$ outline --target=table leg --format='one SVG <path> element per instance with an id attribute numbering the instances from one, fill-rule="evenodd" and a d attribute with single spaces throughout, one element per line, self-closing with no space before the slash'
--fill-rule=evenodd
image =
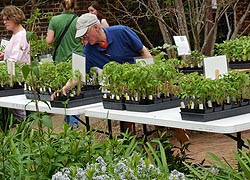
<path id="1" fill-rule="evenodd" d="M 147 129 L 147 125 L 145 124 L 143 124 L 143 132 L 145 136 L 145 143 L 147 140 L 147 133 L 148 135 Z"/>
<path id="2" fill-rule="evenodd" d="M 90 130 L 89 117 L 87 116 L 85 116 L 85 119 L 87 131 L 91 131 Z"/>
<path id="3" fill-rule="evenodd" d="M 6 130 L 7 127 L 6 127 L 8 123 L 8 108 L 6 108 L 2 107 L 1 109 L 2 117 L 2 129 Z"/>
<path id="4" fill-rule="evenodd" d="M 88 132 L 90 130 L 89 117 L 85 116 L 85 122 L 81 119 L 75 115 L 72 115 L 72 116 L 82 123 L 82 124 L 86 126 Z"/>
<path id="5" fill-rule="evenodd" d="M 110 119 L 108 119 L 108 130 L 109 138 L 112 139 L 112 123 Z"/>
<path id="6" fill-rule="evenodd" d="M 237 132 L 237 133 L 236 137 L 230 134 L 224 134 L 227 136 L 231 138 L 237 142 L 237 149 L 242 149 L 242 147 L 244 147 L 248 149 L 250 148 L 248 146 L 244 144 L 244 140 L 243 142 L 241 135 L 241 132 Z"/>

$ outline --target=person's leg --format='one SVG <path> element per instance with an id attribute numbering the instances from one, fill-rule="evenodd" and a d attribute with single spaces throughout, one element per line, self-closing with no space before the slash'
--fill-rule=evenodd
<path id="1" fill-rule="evenodd" d="M 16 123 L 20 123 L 25 117 L 26 119 L 26 111 L 25 110 L 13 109 L 12 111 L 14 116 L 16 120 Z"/>
<path id="2" fill-rule="evenodd" d="M 120 121 L 120 129 L 121 133 L 126 133 L 124 132 L 128 131 L 128 133 L 134 135 L 135 133 L 134 128 L 135 124 L 130 122 L 128 122 Z"/>
<path id="3" fill-rule="evenodd" d="M 72 127 L 78 127 L 79 126 L 78 121 L 74 116 L 73 118 L 73 115 L 67 115 L 64 117 L 64 121 L 70 125 Z M 79 118 L 80 117 L 79 113 L 78 115 L 74 115 L 75 116 Z"/>

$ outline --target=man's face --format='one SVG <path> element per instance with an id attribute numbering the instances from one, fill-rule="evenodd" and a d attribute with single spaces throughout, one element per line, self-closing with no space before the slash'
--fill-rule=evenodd
<path id="1" fill-rule="evenodd" d="M 84 46 L 87 42 L 91 45 L 94 45 L 97 41 L 97 29 L 95 25 L 94 25 L 90 27 L 89 27 L 86 33 L 81 38 L 80 36 L 82 44 L 84 44 Z"/>

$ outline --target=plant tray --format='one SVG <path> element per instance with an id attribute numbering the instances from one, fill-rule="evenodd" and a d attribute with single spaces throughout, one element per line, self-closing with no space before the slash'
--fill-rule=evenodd
<path id="1" fill-rule="evenodd" d="M 141 104 L 139 104 L 125 103 L 126 109 L 129 111 L 146 112 L 149 112 L 161 110 L 177 107 L 180 105 L 181 100 L 179 99 L 175 99 L 170 101 L 165 101 L 158 103 L 145 105 Z"/>
<path id="2" fill-rule="evenodd" d="M 39 99 L 42 100 L 46 101 L 50 101 L 50 99 L 51 95 L 47 94 L 39 94 Z"/>
<path id="3" fill-rule="evenodd" d="M 23 88 L 19 88 L 17 89 L 12 89 L 0 90 L 0 97 L 8 96 L 19 95 L 24 94 L 24 92 Z"/>
<path id="4" fill-rule="evenodd" d="M 229 62 L 229 67 L 232 69 L 249 69 L 250 67 L 250 61 L 243 61 L 241 62 Z"/>
<path id="5" fill-rule="evenodd" d="M 183 112 L 181 110 L 181 116 L 183 120 L 195 121 L 202 122 L 206 122 L 219 119 L 224 118 L 235 116 L 243 114 L 250 113 L 250 105 L 246 105 L 246 106 L 237 107 L 237 108 L 228 109 L 220 111 L 207 113 L 202 114 L 202 113 Z"/>
<path id="6" fill-rule="evenodd" d="M 51 107 L 65 108 L 69 108 L 81 106 L 95 103 L 101 102 L 101 95 L 99 96 L 87 97 L 78 99 L 70 100 L 67 102 L 69 103 L 64 105 L 64 102 L 66 101 L 50 101 L 51 105 Z"/>
<path id="7" fill-rule="evenodd" d="M 103 101 L 103 105 L 104 109 L 108 109 L 121 110 L 126 110 L 126 107 L 124 102 L 120 102 L 114 101 L 103 100 L 102 103 Z"/>
<path id="8" fill-rule="evenodd" d="M 193 68 L 179 68 L 179 71 L 184 73 L 185 74 L 193 73 L 194 72 L 198 72 L 199 74 L 203 74 L 203 68 L 200 68 L 197 67 Z"/>

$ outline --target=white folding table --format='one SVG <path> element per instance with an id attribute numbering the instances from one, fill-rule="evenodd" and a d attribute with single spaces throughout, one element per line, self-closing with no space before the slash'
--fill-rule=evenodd
<path id="1" fill-rule="evenodd" d="M 196 121 L 182 120 L 179 108 L 174 108 L 163 110 L 151 112 L 135 112 L 123 110 L 114 110 L 104 109 L 103 106 L 94 106 L 96 107 L 87 108 L 85 112 L 85 119 L 88 119 L 88 117 L 102 118 L 106 118 L 115 120 L 138 123 L 150 125 L 155 125 L 174 128 L 181 128 L 191 130 L 208 132 L 215 133 L 219 133 L 224 134 L 237 141 L 237 147 L 241 150 L 242 146 L 247 147 L 241 137 L 241 131 L 250 130 L 250 113 L 237 116 L 220 119 L 207 122 L 200 122 Z M 236 137 L 230 134 L 233 133 L 237 133 Z M 112 134 L 112 128 L 110 131 Z"/>
<path id="2" fill-rule="evenodd" d="M 50 102 L 46 102 L 49 104 L 47 104 L 41 101 L 38 101 L 38 107 L 40 112 L 44 112 L 56 114 L 67 115 L 72 115 L 76 118 L 87 127 L 88 131 L 90 129 L 88 120 L 86 123 L 76 116 L 73 115 L 80 114 L 84 114 L 86 109 L 89 108 L 97 106 L 102 106 L 102 103 L 97 103 L 86 105 L 70 108 L 61 108 L 51 107 L 51 106 Z M 33 103 L 31 99 L 27 99 L 23 93 L 22 95 L 18 95 L 10 96 L 0 97 L 0 107 L 7 108 L 17 109 L 31 111 L 36 111 L 35 101 Z"/>

